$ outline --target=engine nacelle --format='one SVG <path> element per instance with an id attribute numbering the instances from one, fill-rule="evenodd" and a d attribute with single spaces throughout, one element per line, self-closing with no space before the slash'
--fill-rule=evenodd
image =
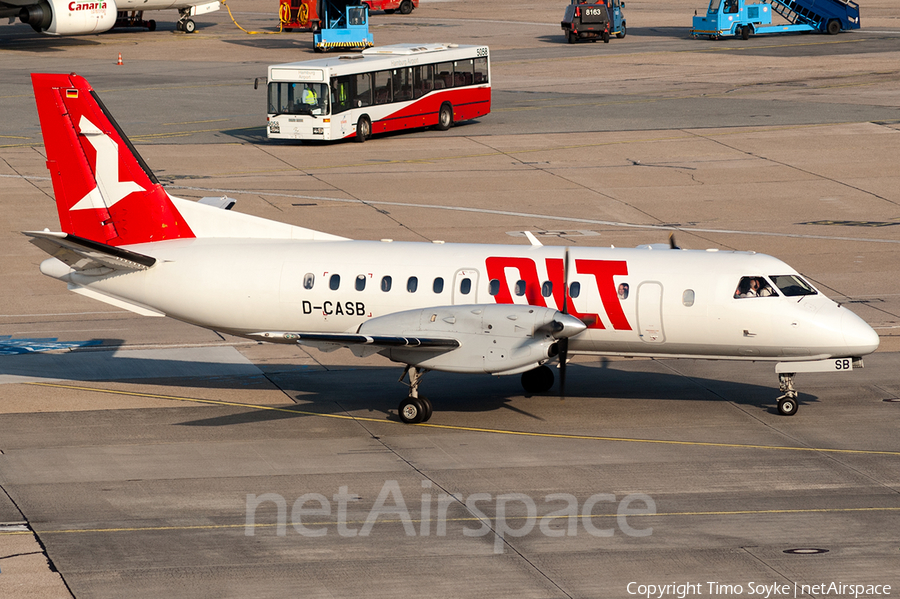
<path id="1" fill-rule="evenodd" d="M 54 35 L 80 35 L 103 32 L 112 28 L 116 21 L 117 13 L 117 7 L 114 0 L 43 0 L 38 4 L 23 8 L 19 16 L 20 21 L 31 25 L 36 31 Z"/>
<path id="2" fill-rule="evenodd" d="M 525 305 L 502 304 L 445 306 L 401 312 L 372 319 L 361 326 L 358 332 L 364 335 L 395 335 L 413 337 L 444 337 L 456 339 L 460 346 L 450 351 L 436 348 L 433 352 L 423 349 L 393 348 L 380 352 L 393 360 L 437 371 L 468 373 L 513 374 L 534 368 L 558 354 L 557 340 L 581 332 L 585 327 L 583 323 L 554 309 Z"/>

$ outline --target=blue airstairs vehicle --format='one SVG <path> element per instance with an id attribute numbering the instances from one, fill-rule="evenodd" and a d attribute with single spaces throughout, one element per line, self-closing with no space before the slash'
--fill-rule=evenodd
<path id="1" fill-rule="evenodd" d="M 817 32 L 835 35 L 841 32 L 860 28 L 859 5 L 851 0 L 756 0 L 752 3 L 744 0 L 711 0 L 706 15 L 694 16 L 691 36 L 695 38 L 704 37 L 715 39 L 727 36 L 738 36 L 746 40 L 752 35 L 799 32 Z M 787 23 L 772 23 L 773 13 L 780 15 Z"/>

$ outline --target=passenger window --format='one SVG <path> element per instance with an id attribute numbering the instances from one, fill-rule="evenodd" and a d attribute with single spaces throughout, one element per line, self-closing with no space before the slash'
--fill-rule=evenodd
<path id="1" fill-rule="evenodd" d="M 330 278 L 329 285 L 330 290 L 338 290 L 340 283 L 340 275 L 334 273 Z"/>
<path id="2" fill-rule="evenodd" d="M 372 94 L 371 75 L 368 73 L 355 75 L 356 90 L 355 93 L 356 107 L 362 107 L 372 105 Z"/>
<path id="3" fill-rule="evenodd" d="M 693 290 L 688 289 L 683 292 L 682 302 L 684 306 L 689 307 L 693 306 L 695 299 L 695 294 Z"/>
<path id="4" fill-rule="evenodd" d="M 617 294 L 620 300 L 628 299 L 629 292 L 630 288 L 628 283 L 620 283 L 617 288 Z"/>
<path id="5" fill-rule="evenodd" d="M 439 294 L 443 291 L 444 285 L 444 281 L 442 277 L 438 277 L 434 279 L 433 288 L 434 293 Z"/>
<path id="6" fill-rule="evenodd" d="M 433 79 L 432 75 L 433 69 L 433 65 L 429 64 L 414 67 L 414 98 L 418 99 L 433 90 Z"/>
<path id="7" fill-rule="evenodd" d="M 384 104 L 392 102 L 391 91 L 391 71 L 379 71 L 374 73 L 374 86 L 375 104 Z"/>
<path id="8" fill-rule="evenodd" d="M 580 282 L 573 282 L 569 287 L 569 295 L 571 298 L 575 298 L 579 297 L 580 293 Z"/>
<path id="9" fill-rule="evenodd" d="M 546 280 L 542 285 L 541 292 L 543 297 L 550 297 L 552 294 L 552 282 Z"/>
<path id="10" fill-rule="evenodd" d="M 814 295 L 818 292 L 812 288 L 803 278 L 798 275 L 781 275 L 779 276 L 772 276 L 771 278 L 780 291 L 786 296 L 791 297 L 797 296 Z"/>
<path id="11" fill-rule="evenodd" d="M 465 295 L 470 293 L 471 289 L 471 279 L 467 278 L 463 278 L 460 283 L 460 293 Z"/>
<path id="12" fill-rule="evenodd" d="M 381 282 L 381 289 L 384 293 L 390 291 L 392 284 L 392 276 L 383 276 Z"/>
<path id="13" fill-rule="evenodd" d="M 488 61 L 487 57 L 481 57 L 474 59 L 474 84 L 486 83 L 488 80 Z"/>
<path id="14" fill-rule="evenodd" d="M 356 277 L 355 285 L 356 291 L 364 291 L 366 284 L 366 276 L 361 274 Z"/>
<path id="15" fill-rule="evenodd" d="M 489 283 L 489 295 L 494 296 L 498 295 L 500 288 L 500 281 L 497 279 L 492 279 Z"/>
<path id="16" fill-rule="evenodd" d="M 402 68 L 393 70 L 393 101 L 404 101 L 412 99 L 412 68 Z"/>
<path id="17" fill-rule="evenodd" d="M 460 87 L 470 85 L 473 83 L 473 59 L 454 61 L 454 87 Z"/>
<path id="18" fill-rule="evenodd" d="M 523 280 L 518 280 L 515 285 L 515 296 L 524 296 L 526 291 L 526 282 Z"/>
<path id="19" fill-rule="evenodd" d="M 434 89 L 441 89 L 453 87 L 453 62 L 438 63 L 435 68 L 434 79 Z"/>
<path id="20" fill-rule="evenodd" d="M 417 291 L 418 280 L 416 276 L 412 276 L 408 278 L 407 285 L 407 290 L 409 293 L 413 293 Z"/>
<path id="21" fill-rule="evenodd" d="M 303 289 L 312 289 L 315 281 L 315 277 L 313 273 L 308 273 L 304 275 L 303 282 Z"/>

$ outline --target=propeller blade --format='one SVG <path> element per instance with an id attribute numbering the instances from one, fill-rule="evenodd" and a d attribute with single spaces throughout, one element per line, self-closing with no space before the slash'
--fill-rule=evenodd
<path id="1" fill-rule="evenodd" d="M 562 314 L 568 314 L 569 280 L 569 249 L 567 246 L 564 251 L 564 280 L 563 282 L 564 298 L 562 309 Z"/>
<path id="2" fill-rule="evenodd" d="M 568 338 L 563 338 L 558 342 L 559 350 L 559 362 L 560 396 L 561 400 L 565 398 L 566 370 L 567 364 L 568 342 Z"/>
<path id="3" fill-rule="evenodd" d="M 562 400 L 566 398 L 566 363 L 569 359 L 569 335 L 567 334 L 559 340 L 559 399 Z M 563 307 L 562 311 L 564 320 L 569 313 L 569 248 L 566 246 L 565 255 L 563 261 Z M 571 325 L 574 323 L 569 323 L 569 331 L 565 332 L 572 334 L 577 334 L 587 328 L 579 319 L 578 324 L 585 328 L 579 329 Z M 571 333 L 574 329 L 575 333 Z"/>

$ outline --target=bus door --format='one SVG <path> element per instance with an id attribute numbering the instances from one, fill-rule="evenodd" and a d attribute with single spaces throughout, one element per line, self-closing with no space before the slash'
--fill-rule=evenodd
<path id="1" fill-rule="evenodd" d="M 353 127 L 352 112 L 350 109 L 350 77 L 346 76 L 333 78 L 330 85 L 332 98 L 331 106 L 333 107 L 331 122 L 333 129 L 337 129 L 337 135 L 332 135 L 332 139 L 337 138 L 343 138 L 353 133 Z"/>

